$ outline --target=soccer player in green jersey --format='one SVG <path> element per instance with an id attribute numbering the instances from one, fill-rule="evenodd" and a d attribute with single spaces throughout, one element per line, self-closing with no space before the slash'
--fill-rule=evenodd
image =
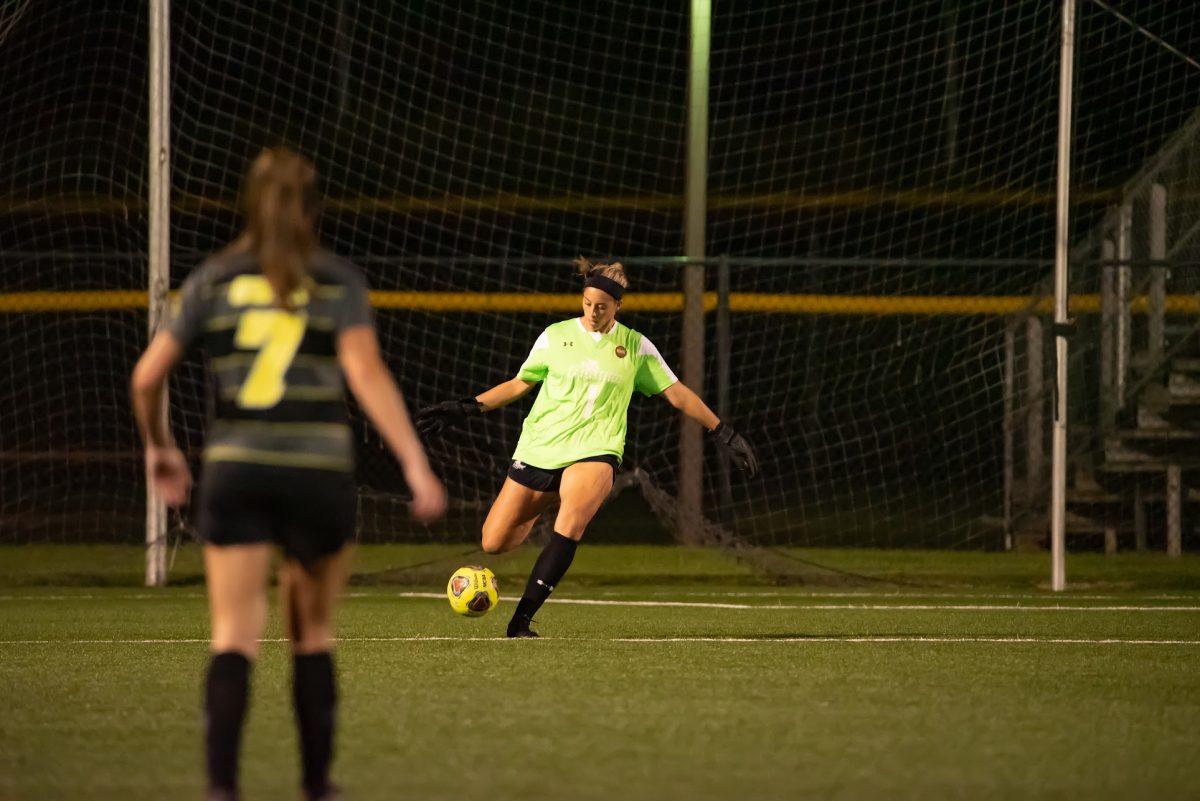
<path id="1" fill-rule="evenodd" d="M 438 404 L 417 414 L 417 427 L 424 434 L 437 434 L 444 426 L 507 405 L 542 384 L 526 420 L 507 477 L 482 527 L 482 548 L 489 553 L 502 553 L 522 545 L 539 516 L 558 497 L 561 502 L 551 539 L 538 558 L 506 632 L 509 637 L 537 637 L 530 627 L 532 617 L 565 575 L 585 529 L 610 492 L 624 450 L 628 407 L 634 390 L 646 395 L 660 395 L 684 414 L 704 426 L 718 446 L 729 452 L 733 463 L 753 477 L 757 472 L 757 459 L 747 441 L 722 422 L 694 392 L 679 382 L 649 338 L 615 321 L 628 280 L 621 264 L 593 264 L 582 258 L 576 261 L 584 280 L 582 315 L 548 326 L 540 336 L 515 377 L 472 398 Z"/>

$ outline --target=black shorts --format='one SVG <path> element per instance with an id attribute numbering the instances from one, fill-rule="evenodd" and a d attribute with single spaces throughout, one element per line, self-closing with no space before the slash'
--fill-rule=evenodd
<path id="1" fill-rule="evenodd" d="M 216 546 L 274 542 L 286 555 L 297 559 L 307 567 L 320 558 L 336 552 L 356 537 L 357 495 L 353 474 L 313 469 L 280 467 L 232 462 L 210 462 L 203 465 L 198 495 L 197 524 L 200 540 Z"/>
<path id="2" fill-rule="evenodd" d="M 531 489 L 546 492 L 558 492 L 563 472 L 569 465 L 554 469 L 546 469 L 518 461 L 513 461 L 510 466 L 507 475 L 516 482 Z M 601 462 L 609 464 L 615 474 L 620 461 L 614 456 L 607 454 L 582 458 L 573 463 L 588 462 Z"/>

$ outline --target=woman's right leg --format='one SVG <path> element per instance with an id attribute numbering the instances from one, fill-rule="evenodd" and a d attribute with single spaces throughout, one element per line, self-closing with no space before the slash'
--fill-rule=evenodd
<path id="1" fill-rule="evenodd" d="M 482 548 L 486 553 L 497 554 L 515 549 L 525 541 L 537 519 L 553 501 L 557 493 L 532 489 L 507 477 L 482 527 Z"/>
<path id="2" fill-rule="evenodd" d="M 205 546 L 206 577 L 211 617 L 211 659 L 205 682 L 205 724 L 206 760 L 210 798 L 236 798 L 238 757 L 249 692 L 249 676 L 252 663 L 258 653 L 259 641 L 267 616 L 267 582 L 272 556 L 271 546 L 267 544 Z"/>

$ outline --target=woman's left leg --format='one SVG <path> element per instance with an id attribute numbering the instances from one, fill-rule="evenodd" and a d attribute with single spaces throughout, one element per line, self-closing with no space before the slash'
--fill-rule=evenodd
<path id="1" fill-rule="evenodd" d="M 508 626 L 508 637 L 537 637 L 530 627 L 533 616 L 549 596 L 565 574 L 572 561 L 578 544 L 586 528 L 608 496 L 613 485 L 614 473 L 612 465 L 607 462 L 587 461 L 573 464 L 564 469 L 559 490 L 561 502 L 551 538 L 536 561 L 521 599 Z"/>
<path id="2" fill-rule="evenodd" d="M 293 700 L 301 748 L 302 782 L 305 797 L 311 801 L 338 797 L 328 778 L 333 757 L 336 721 L 337 687 L 333 656 L 335 608 L 348 577 L 354 546 L 345 544 L 339 551 L 316 560 L 306 567 L 294 558 L 286 558 L 279 568 L 279 586 L 286 629 L 293 649 Z"/>

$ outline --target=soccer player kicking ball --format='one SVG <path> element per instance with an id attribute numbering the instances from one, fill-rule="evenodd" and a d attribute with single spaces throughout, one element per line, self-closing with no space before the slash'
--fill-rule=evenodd
<path id="1" fill-rule="evenodd" d="M 561 503 L 551 539 L 538 557 L 507 630 L 507 637 L 537 637 L 530 627 L 532 618 L 567 572 L 586 527 L 609 494 L 624 448 L 629 402 L 635 389 L 645 395 L 661 395 L 674 407 L 704 426 L 717 445 L 729 453 L 733 463 L 753 478 L 758 470 L 756 455 L 745 439 L 721 421 L 695 393 L 678 381 L 651 340 L 615 320 L 628 280 L 621 264 L 593 264 L 581 257 L 576 263 L 584 279 L 582 315 L 551 325 L 538 337 L 517 376 L 472 398 L 441 403 L 418 412 L 416 421 L 419 432 L 432 435 L 471 416 L 500 408 L 523 396 L 539 383 L 543 385 L 525 421 L 506 479 L 482 527 L 482 548 L 489 553 L 503 553 L 522 545 L 540 515 L 558 495 Z"/>

